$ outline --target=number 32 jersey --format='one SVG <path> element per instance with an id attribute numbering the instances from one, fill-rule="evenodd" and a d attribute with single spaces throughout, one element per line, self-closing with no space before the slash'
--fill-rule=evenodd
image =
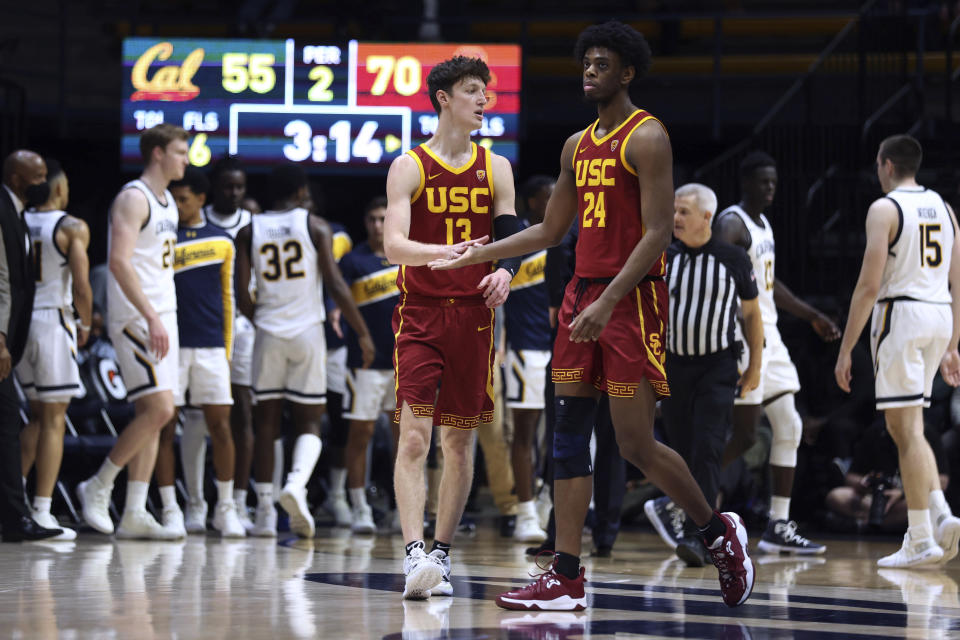
<path id="1" fill-rule="evenodd" d="M 646 111 L 638 109 L 616 128 L 600 138 L 595 135 L 596 121 L 583 132 L 574 151 L 573 166 L 577 187 L 579 236 L 576 249 L 577 258 L 575 274 L 581 278 L 611 278 L 617 275 L 644 234 L 641 214 L 640 191 L 637 174 L 626 158 L 626 149 L 630 136 L 644 122 L 657 119 Z M 664 276 L 666 268 L 664 253 L 654 263 L 647 274 L 651 276 Z"/>
<path id="2" fill-rule="evenodd" d="M 456 244 L 463 241 L 492 235 L 494 184 L 490 151 L 471 142 L 472 152 L 470 160 L 460 168 L 451 167 L 424 144 L 407 152 L 417 163 L 420 173 L 420 186 L 411 199 L 409 240 L 431 244 Z M 433 271 L 427 266 L 416 267 L 401 265 L 396 284 L 401 292 L 433 297 L 482 297 L 477 285 L 491 270 L 491 263 L 487 262 L 459 269 L 446 271 Z"/>
<path id="3" fill-rule="evenodd" d="M 318 255 L 309 231 L 309 212 L 302 207 L 283 212 L 269 211 L 251 216 L 251 260 L 254 266 L 257 295 L 254 322 L 257 328 L 281 338 L 292 338 L 325 319 L 321 278 L 318 267 Z"/>

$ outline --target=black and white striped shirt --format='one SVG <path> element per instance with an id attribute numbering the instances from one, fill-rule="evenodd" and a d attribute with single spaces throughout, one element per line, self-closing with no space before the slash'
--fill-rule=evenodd
<path id="1" fill-rule="evenodd" d="M 752 265 L 745 251 L 741 248 L 712 237 L 705 245 L 694 249 L 676 240 L 667 250 L 667 277 L 670 305 L 667 346 L 668 352 L 681 356 L 699 356 L 711 354 L 729 348 L 733 341 L 735 316 L 740 299 L 755 299 L 758 293 Z"/>

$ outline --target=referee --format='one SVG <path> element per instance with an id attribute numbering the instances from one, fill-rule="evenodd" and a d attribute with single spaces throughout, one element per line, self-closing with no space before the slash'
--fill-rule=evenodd
<path id="1" fill-rule="evenodd" d="M 661 403 L 668 444 L 682 455 L 708 501 L 715 505 L 718 489 L 722 453 L 729 433 L 735 394 L 755 388 L 760 381 L 763 331 L 752 265 L 745 250 L 712 237 L 710 221 L 716 209 L 717 199 L 711 188 L 695 183 L 682 186 L 675 193 L 675 241 L 668 249 L 669 322 L 667 339 L 666 370 L 672 395 Z M 703 566 L 710 558 L 691 521 L 680 523 L 684 513 L 661 497 L 657 516 L 667 516 L 659 521 L 658 533 L 672 523 L 677 555 L 690 566 Z M 738 305 L 742 308 L 746 340 L 750 350 L 749 366 L 738 380 L 737 357 L 734 330 Z"/>

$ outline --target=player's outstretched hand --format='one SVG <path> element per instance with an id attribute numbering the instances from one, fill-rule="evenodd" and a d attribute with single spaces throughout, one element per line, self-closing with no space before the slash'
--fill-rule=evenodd
<path id="1" fill-rule="evenodd" d="M 838 340 L 841 336 L 841 332 L 837 324 L 827 316 L 818 312 L 811 322 L 812 327 L 821 339 L 826 342 L 832 342 Z"/>
<path id="2" fill-rule="evenodd" d="M 575 317 L 569 326 L 571 333 L 569 338 L 571 342 L 585 342 L 598 340 L 602 331 L 612 315 L 614 305 L 605 302 L 602 298 L 598 298 Z"/>
<path id="3" fill-rule="evenodd" d="M 850 393 L 851 371 L 851 355 L 847 352 L 841 351 L 838 356 L 837 362 L 835 366 L 835 378 L 838 385 L 844 392 Z"/>
<path id="4" fill-rule="evenodd" d="M 483 261 L 472 248 L 484 244 L 489 240 L 489 236 L 483 236 L 483 237 L 462 242 L 457 244 L 444 246 L 444 256 L 428 262 L 428 266 L 433 270 L 447 270 L 459 268 L 479 263 Z"/>
<path id="5" fill-rule="evenodd" d="M 362 368 L 366 369 L 373 363 L 376 354 L 374 345 L 371 335 L 367 334 L 358 338 L 358 342 L 362 353 Z"/>
<path id="6" fill-rule="evenodd" d="M 6 344 L 5 336 L 0 332 L 0 381 L 4 380 L 10 373 L 12 369 L 12 356 L 8 350 Z"/>
<path id="7" fill-rule="evenodd" d="M 169 337 L 165 328 L 159 316 L 155 316 L 148 321 L 148 327 L 150 342 L 150 352 L 155 356 L 158 361 L 163 359 L 167 354 L 169 350 Z"/>
<path id="8" fill-rule="evenodd" d="M 953 349 L 947 351 L 944 355 L 941 362 L 940 371 L 943 378 L 948 384 L 954 387 L 960 386 L 960 354 L 957 349 Z"/>
<path id="9" fill-rule="evenodd" d="M 488 308 L 495 308 L 503 304 L 506 300 L 510 291 L 511 274 L 505 269 L 500 268 L 484 277 L 477 286 L 478 289 L 482 289 L 485 302 Z"/>

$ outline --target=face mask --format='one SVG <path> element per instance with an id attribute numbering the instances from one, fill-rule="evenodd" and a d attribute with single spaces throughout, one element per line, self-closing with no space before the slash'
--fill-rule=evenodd
<path id="1" fill-rule="evenodd" d="M 32 208 L 38 207 L 44 204 L 49 200 L 51 192 L 50 184 L 47 180 L 42 183 L 29 185 L 25 191 L 25 207 Z"/>

